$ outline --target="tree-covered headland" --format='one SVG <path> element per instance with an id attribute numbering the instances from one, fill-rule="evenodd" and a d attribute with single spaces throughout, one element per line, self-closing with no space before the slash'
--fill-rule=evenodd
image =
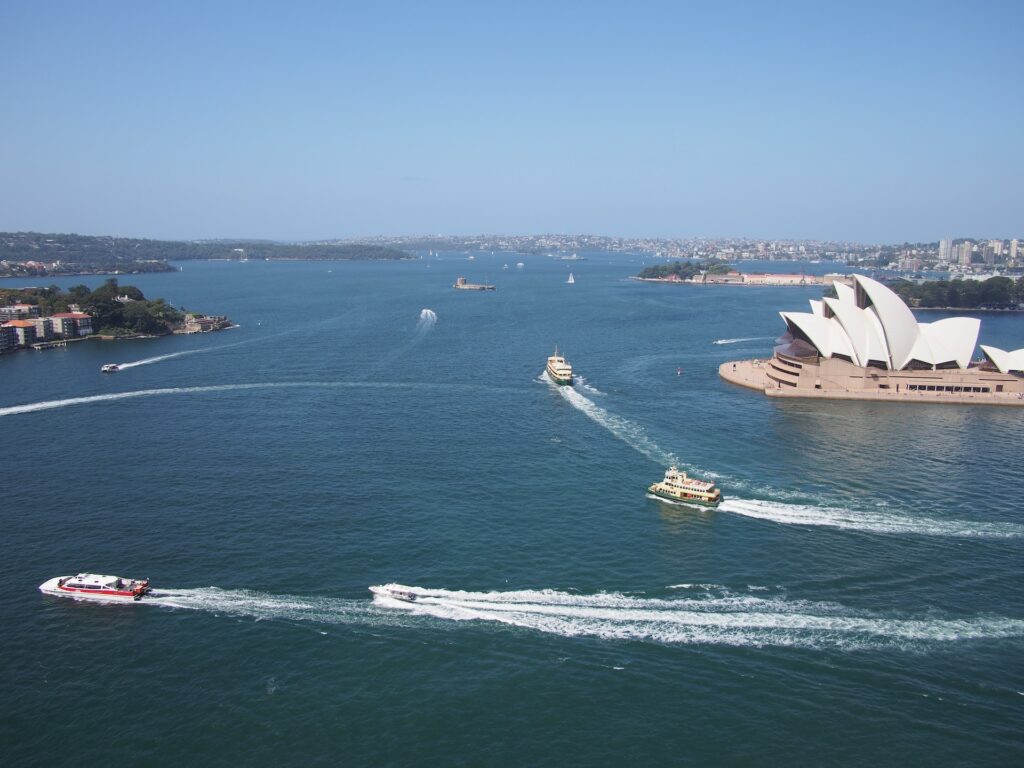
<path id="1" fill-rule="evenodd" d="M 33 288 L 10 289 L 0 288 L 0 306 L 19 303 L 39 306 L 41 316 L 48 316 L 73 310 L 71 305 L 77 305 L 79 310 L 92 316 L 92 326 L 95 332 L 104 335 L 120 336 L 137 334 L 160 335 L 169 333 L 181 326 L 185 319 L 185 312 L 174 307 L 162 299 L 148 300 L 137 287 L 119 284 L 116 278 L 110 278 L 93 291 L 84 285 L 74 286 L 65 291 L 56 286 Z"/>
<path id="2" fill-rule="evenodd" d="M 392 260 L 414 258 L 405 252 L 388 246 L 354 243 L 321 242 L 307 243 L 283 243 L 253 240 L 173 241 L 67 234 L 47 234 L 31 232 L 0 233 L 0 276 L 42 276 L 68 274 L 131 273 L 176 270 L 166 262 L 173 261 L 204 259 L 343 260 Z"/>
<path id="3" fill-rule="evenodd" d="M 732 267 L 726 262 L 718 259 L 710 259 L 695 263 L 689 260 L 685 262 L 680 261 L 643 268 L 637 276 L 642 279 L 664 279 L 673 276 L 680 280 L 687 280 L 703 272 L 714 274 L 725 274 L 731 271 Z"/>
<path id="4" fill-rule="evenodd" d="M 931 308 L 982 309 L 1015 309 L 1024 303 L 1024 278 L 1019 278 L 1015 281 L 1009 277 L 996 276 L 983 281 L 973 280 L 930 281 L 921 283 L 902 281 L 892 284 L 891 287 L 910 307 Z"/>

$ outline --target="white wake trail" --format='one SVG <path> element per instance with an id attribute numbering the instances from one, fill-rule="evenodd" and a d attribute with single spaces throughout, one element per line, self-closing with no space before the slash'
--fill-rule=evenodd
<path id="1" fill-rule="evenodd" d="M 299 327 L 263 336 L 259 336 L 227 344 L 180 351 L 157 356 L 140 360 L 117 364 L 120 370 L 152 364 L 166 360 L 184 356 L 217 351 L 264 342 L 302 332 L 308 332 L 310 327 Z M 340 316 L 315 323 L 312 327 L 318 327 L 339 321 L 352 313 L 348 312 Z M 241 327 L 235 324 L 223 330 L 232 330 Z"/>
<path id="2" fill-rule="evenodd" d="M 131 362 L 122 363 L 118 363 L 119 370 L 122 370 L 151 364 L 178 357 L 196 354 L 222 348 L 224 347 L 207 348 L 177 352 L 153 357 Z"/>
<path id="3" fill-rule="evenodd" d="M 582 376 L 575 376 L 575 380 L 581 388 L 594 395 L 603 396 L 607 394 L 595 387 L 587 380 Z"/>
<path id="4" fill-rule="evenodd" d="M 441 388 L 441 385 L 398 382 L 270 382 L 182 387 L 173 387 L 139 390 L 46 401 L 4 407 L 0 407 L 0 417 L 22 414 L 89 404 L 158 396 L 250 390 L 268 390 L 294 388 L 321 389 L 358 388 L 390 389 Z"/>
<path id="5" fill-rule="evenodd" d="M 678 458 L 658 446 L 646 433 L 642 427 L 626 419 L 610 413 L 580 393 L 571 386 L 559 386 L 552 381 L 545 370 L 541 378 L 554 388 L 567 402 L 606 429 L 613 435 L 652 460 L 665 466 L 680 464 Z"/>
<path id="6" fill-rule="evenodd" d="M 806 505 L 755 499 L 732 498 L 727 496 L 717 510 L 782 524 L 826 527 L 874 533 L 985 538 L 1016 538 L 1024 536 L 1024 526 L 1015 523 L 954 520 L 906 515 L 898 513 Z"/>
<path id="7" fill-rule="evenodd" d="M 877 613 L 850 609 L 836 604 L 743 595 L 661 599 L 638 598 L 615 593 L 581 595 L 551 590 L 529 590 L 509 592 L 474 592 L 433 589 L 392 584 L 385 587 L 416 595 L 413 602 L 376 595 L 375 600 L 383 607 L 402 609 L 413 614 L 454 621 L 494 622 L 567 637 L 587 636 L 611 640 L 632 640 L 668 644 L 703 644 L 745 646 L 783 646 L 852 649 L 886 647 L 926 649 L 933 644 L 968 640 L 1024 637 L 1024 621 L 1003 617 L 939 618 L 895 618 Z"/>
<path id="8" fill-rule="evenodd" d="M 773 337 L 744 337 L 742 338 L 719 339 L 711 342 L 716 345 L 728 345 L 747 342 L 767 340 Z"/>
<path id="9" fill-rule="evenodd" d="M 250 590 L 230 590 L 213 587 L 188 589 L 157 589 L 144 599 L 143 603 L 172 608 L 197 611 L 235 617 L 246 617 L 261 620 L 299 621 L 330 625 L 396 625 L 409 624 L 407 617 L 395 616 L 393 612 L 385 612 L 368 600 L 274 594 Z"/>
<path id="10" fill-rule="evenodd" d="M 304 386 L 326 386 L 298 383 L 255 383 L 251 384 L 216 385 L 188 387 L 162 388 L 132 391 L 37 402 L 0 408 L 0 417 L 68 407 L 85 404 L 166 395 L 257 389 L 265 389 Z"/>

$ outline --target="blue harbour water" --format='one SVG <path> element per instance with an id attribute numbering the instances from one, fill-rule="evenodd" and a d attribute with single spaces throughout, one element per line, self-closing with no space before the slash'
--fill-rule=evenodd
<path id="1" fill-rule="evenodd" d="M 241 327 L 220 333 L 120 342 L 91 342 L 0 357 L 0 433 L 3 449 L 0 627 L 0 751 L 5 765 L 904 765 L 1007 765 L 1023 761 L 1024 515 L 1019 507 L 1024 409 L 773 400 L 720 381 L 716 367 L 726 360 L 768 355 L 782 326 L 777 310 L 804 310 L 821 289 L 649 285 L 625 279 L 641 267 L 641 257 L 593 254 L 576 263 L 535 256 L 450 253 L 405 263 L 186 262 L 181 273 L 121 278 L 177 305 L 228 315 Z M 107 606 L 42 596 L 41 581 L 80 570 L 150 577 L 161 595 L 148 604 Z M 727 501 L 713 512 L 661 504 L 643 493 L 671 462 L 719 482 Z M 1024 318 L 987 314 L 980 339 L 1005 348 L 1024 347 Z M 556 342 L 580 375 L 574 388 L 555 388 L 541 374 Z M 369 585 L 403 584 L 424 596 L 415 604 L 371 599 Z M 451 290 L 457 276 L 498 284 L 493 294 Z M 113 376 L 98 372 L 106 362 L 134 363 Z"/>

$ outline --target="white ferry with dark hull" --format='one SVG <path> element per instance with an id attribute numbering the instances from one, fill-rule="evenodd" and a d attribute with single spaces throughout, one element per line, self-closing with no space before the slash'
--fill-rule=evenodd
<path id="1" fill-rule="evenodd" d="M 151 590 L 148 579 L 136 580 L 116 576 L 81 573 L 73 576 L 54 577 L 39 586 L 39 590 L 45 594 L 61 597 L 102 602 L 134 602 L 142 600 Z"/>
<path id="2" fill-rule="evenodd" d="M 568 386 L 573 384 L 573 370 L 571 365 L 563 356 L 559 355 L 558 350 L 556 345 L 554 355 L 547 358 L 546 371 L 551 380 L 558 385 L 564 385 Z"/>
<path id="3" fill-rule="evenodd" d="M 710 507 L 716 507 L 722 502 L 722 496 L 720 491 L 713 482 L 688 477 L 686 473 L 673 466 L 668 469 L 662 481 L 651 484 L 647 489 L 648 493 L 658 498 L 672 502 Z"/>

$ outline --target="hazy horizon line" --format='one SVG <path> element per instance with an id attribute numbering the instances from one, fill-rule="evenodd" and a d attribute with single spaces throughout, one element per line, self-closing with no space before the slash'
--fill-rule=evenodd
<path id="1" fill-rule="evenodd" d="M 610 235 L 585 232 L 478 233 L 432 234 L 419 233 L 411 234 L 378 234 L 354 236 L 337 236 L 298 238 L 282 238 L 247 236 L 162 237 L 103 233 L 66 232 L 47 232 L 29 229 L 21 230 L 3 230 L 0 234 L 89 237 L 134 240 L 147 240 L 171 242 L 259 242 L 300 245 L 333 242 L 348 242 L 355 243 L 386 239 L 428 240 L 433 239 L 520 238 L 556 237 L 563 238 L 589 238 L 624 241 L 639 240 L 674 241 L 732 241 L 814 243 L 867 246 L 917 245 L 939 243 L 942 239 L 957 240 L 1010 240 L 1023 238 L 978 236 L 946 236 L 929 240 L 909 240 L 885 242 L 813 237 L 764 237 L 745 235 L 679 235 L 675 236 L 655 235 Z"/>

